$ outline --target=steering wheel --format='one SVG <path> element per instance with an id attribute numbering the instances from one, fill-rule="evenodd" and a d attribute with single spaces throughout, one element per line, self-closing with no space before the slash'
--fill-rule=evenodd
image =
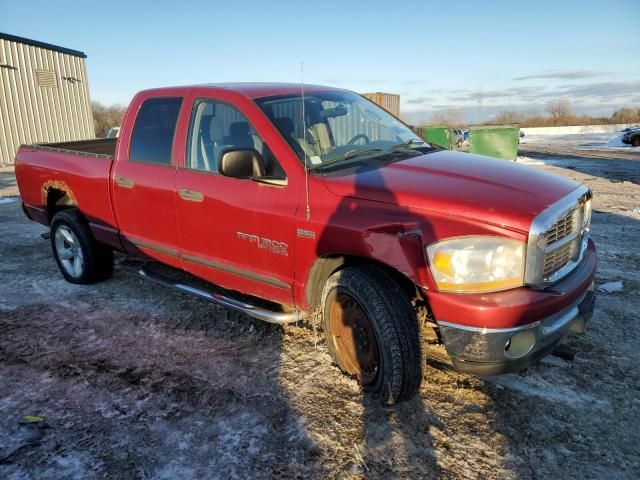
<path id="1" fill-rule="evenodd" d="M 356 135 L 347 142 L 347 144 L 351 145 L 358 141 L 358 140 L 363 139 L 365 140 L 365 144 L 369 143 L 370 141 L 369 137 L 365 134 L 361 133 Z"/>

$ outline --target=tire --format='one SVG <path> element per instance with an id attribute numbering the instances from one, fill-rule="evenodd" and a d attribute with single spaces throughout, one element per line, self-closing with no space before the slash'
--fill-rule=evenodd
<path id="1" fill-rule="evenodd" d="M 640 147 L 640 136 L 636 136 L 631 139 L 631 145 L 634 147 Z"/>
<path id="2" fill-rule="evenodd" d="M 372 266 L 346 267 L 331 275 L 323 289 L 322 298 L 323 325 L 329 351 L 333 360 L 344 373 L 357 379 L 365 391 L 379 395 L 384 403 L 389 405 L 411 398 L 419 389 L 422 378 L 422 359 L 420 334 L 415 311 L 411 306 L 409 299 L 393 278 L 381 269 Z"/>
<path id="3" fill-rule="evenodd" d="M 461 148 L 463 143 L 462 140 L 458 140 L 457 142 L 457 146 L 459 150 Z"/>
<path id="4" fill-rule="evenodd" d="M 57 213 L 52 220 L 50 228 L 50 237 L 53 254 L 61 273 L 68 282 L 76 284 L 92 284 L 111 277 L 113 270 L 113 254 L 112 250 L 99 244 L 93 236 L 86 221 L 77 209 L 66 209 Z"/>

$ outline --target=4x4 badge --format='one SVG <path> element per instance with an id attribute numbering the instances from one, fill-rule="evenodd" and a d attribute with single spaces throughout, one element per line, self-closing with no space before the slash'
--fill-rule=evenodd
<path id="1" fill-rule="evenodd" d="M 298 228 L 297 231 L 297 236 L 304 238 L 316 239 L 315 238 L 315 232 L 313 231 Z"/>

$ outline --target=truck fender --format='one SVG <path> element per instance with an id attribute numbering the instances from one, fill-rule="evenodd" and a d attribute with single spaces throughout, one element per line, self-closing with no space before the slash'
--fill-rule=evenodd
<path id="1" fill-rule="evenodd" d="M 420 277 L 419 272 L 423 272 L 426 267 L 426 260 L 423 250 L 423 243 L 422 234 L 418 225 L 392 224 L 366 230 L 362 234 L 362 244 L 359 252 L 345 253 L 328 253 L 316 259 L 310 267 L 307 277 L 305 292 L 308 305 L 313 309 L 319 306 L 321 294 L 324 285 L 332 273 L 346 266 L 362 264 L 373 264 L 383 269 L 395 279 L 411 298 L 416 294 L 416 285 L 424 285 L 424 279 Z"/>

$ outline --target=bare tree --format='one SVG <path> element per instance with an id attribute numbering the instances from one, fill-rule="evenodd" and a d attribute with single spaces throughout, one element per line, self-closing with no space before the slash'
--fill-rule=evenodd
<path id="1" fill-rule="evenodd" d="M 464 116 L 463 112 L 459 109 L 454 107 L 439 111 L 433 114 L 429 123 L 429 124 L 434 125 L 439 125 L 452 127 L 453 126 L 458 126 L 464 123 Z"/>
<path id="2" fill-rule="evenodd" d="M 560 124 L 571 116 L 571 102 L 567 99 L 557 99 L 559 100 L 550 101 L 547 105 L 545 111 L 550 114 L 554 121 L 556 125 Z"/>
<path id="3" fill-rule="evenodd" d="M 123 117 L 126 110 L 126 108 L 119 105 L 106 106 L 98 102 L 93 101 L 92 104 L 92 109 L 96 134 L 97 138 L 104 137 L 110 128 L 120 126 Z"/>
<path id="4" fill-rule="evenodd" d="M 497 124 L 518 124 L 522 123 L 522 122 L 525 117 L 526 116 L 522 113 L 514 111 L 503 111 L 494 117 L 494 119 L 490 121 L 490 123 Z"/>
<path id="5" fill-rule="evenodd" d="M 640 122 L 640 108 L 622 108 L 616 111 L 615 111 L 611 118 L 614 123 L 636 123 Z"/>

